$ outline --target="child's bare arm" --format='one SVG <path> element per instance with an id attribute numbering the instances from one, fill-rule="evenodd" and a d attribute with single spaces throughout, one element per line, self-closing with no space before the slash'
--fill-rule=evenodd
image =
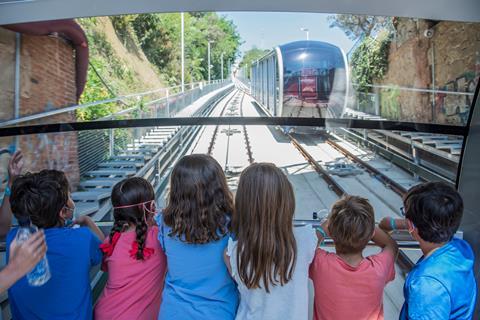
<path id="1" fill-rule="evenodd" d="M 408 230 L 408 225 L 406 219 L 401 219 L 390 217 L 386 217 L 381 220 L 379 224 L 379 228 L 386 232 L 389 232 L 395 230 Z"/>
<path id="2" fill-rule="evenodd" d="M 11 225 L 12 217 L 12 213 L 9 199 L 11 195 L 5 194 L 2 203 L 0 207 L 0 236 L 5 236 L 9 232 Z M 16 151 L 12 156 L 9 162 L 8 167 L 8 173 L 9 177 L 7 185 L 7 188 L 11 188 L 13 182 L 18 175 L 20 175 L 23 168 L 24 163 L 23 158 L 21 151 Z"/>
<path id="3" fill-rule="evenodd" d="M 227 249 L 225 249 L 224 252 L 223 256 L 224 260 L 224 262 L 231 276 L 232 273 L 230 261 L 229 257 L 227 253 Z"/>
<path id="4" fill-rule="evenodd" d="M 75 224 L 79 224 L 80 226 L 84 226 L 88 227 L 103 243 L 105 236 L 101 230 L 100 229 L 89 216 L 82 216 L 80 217 L 74 221 Z"/>
<path id="5" fill-rule="evenodd" d="M 320 226 L 316 228 L 316 233 L 318 240 L 318 245 L 319 247 L 324 240 L 326 236 L 329 236 L 328 231 L 328 222 L 329 224 L 328 218 L 324 218 Z"/>
<path id="6" fill-rule="evenodd" d="M 398 252 L 398 246 L 396 242 L 390 237 L 390 235 L 381 229 L 377 227 L 378 228 L 375 228 L 374 234 L 372 240 L 376 245 L 382 248 L 386 251 L 390 251 L 394 257 L 396 257 Z"/>

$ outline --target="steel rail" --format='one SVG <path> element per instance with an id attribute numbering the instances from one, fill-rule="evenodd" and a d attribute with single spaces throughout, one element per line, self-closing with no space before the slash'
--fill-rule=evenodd
<path id="1" fill-rule="evenodd" d="M 332 177 L 314 158 L 314 157 L 309 154 L 294 137 L 290 134 L 286 134 L 292 144 L 302 155 L 307 161 L 321 177 L 327 184 L 330 189 L 335 192 L 338 197 L 341 197 L 347 193 Z"/>

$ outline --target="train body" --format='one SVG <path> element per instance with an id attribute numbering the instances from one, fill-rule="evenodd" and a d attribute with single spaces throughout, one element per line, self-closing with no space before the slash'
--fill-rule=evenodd
<path id="1" fill-rule="evenodd" d="M 326 118 L 341 117 L 347 101 L 349 77 L 346 57 L 342 50 L 336 46 L 325 42 L 315 41 L 296 41 L 279 46 L 251 65 L 251 93 L 255 98 L 272 116 L 295 117 L 319 117 Z"/>

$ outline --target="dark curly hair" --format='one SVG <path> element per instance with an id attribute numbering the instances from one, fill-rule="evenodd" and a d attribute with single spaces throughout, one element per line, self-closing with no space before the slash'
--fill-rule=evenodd
<path id="1" fill-rule="evenodd" d="M 404 197 L 405 216 L 412 221 L 418 231 L 419 236 L 426 241 L 436 243 L 441 243 L 451 240 L 453 236 L 458 229 L 463 215 L 463 201 L 459 193 L 453 187 L 441 182 L 428 182 L 411 188 Z"/>
<path id="2" fill-rule="evenodd" d="M 15 179 L 12 186 L 10 201 L 12 211 L 17 219 L 23 217 L 29 217 L 33 224 L 40 228 L 49 228 L 58 226 L 61 220 L 59 213 L 67 203 L 69 195 L 69 190 L 68 181 L 63 172 L 54 170 L 44 170 L 39 173 L 27 173 Z"/>
<path id="3" fill-rule="evenodd" d="M 228 221 L 234 209 L 232 196 L 228 188 L 226 179 L 223 170 L 216 160 L 210 156 L 202 154 L 186 155 L 178 161 L 171 174 L 170 181 L 170 189 L 167 206 L 164 210 L 164 223 L 172 229 L 169 236 L 175 236 L 187 243 L 202 244 L 218 240 L 228 232 Z"/>
<path id="4" fill-rule="evenodd" d="M 136 255 L 136 260 L 144 260 L 144 249 L 146 245 L 146 237 L 148 229 L 145 219 L 149 213 L 144 211 L 144 206 L 141 204 L 156 199 L 152 185 L 145 179 L 138 177 L 132 177 L 123 180 L 116 184 L 112 190 L 111 197 L 111 201 L 114 208 L 113 213 L 114 217 L 114 222 L 109 238 L 111 244 L 115 232 L 125 232 L 131 225 L 135 226 L 136 240 L 138 247 Z M 123 208 L 115 208 L 125 206 L 133 205 L 139 204 L 141 205 Z"/>

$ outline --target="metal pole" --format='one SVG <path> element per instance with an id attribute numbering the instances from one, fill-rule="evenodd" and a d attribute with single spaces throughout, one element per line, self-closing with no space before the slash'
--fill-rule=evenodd
<path id="1" fill-rule="evenodd" d="M 210 54 L 210 41 L 208 41 L 208 82 L 210 85 L 211 75 Z"/>
<path id="2" fill-rule="evenodd" d="M 309 29 L 307 28 L 302 27 L 301 29 L 300 27 L 300 30 L 306 32 L 306 39 L 308 42 L 309 38 Z"/>
<path id="3" fill-rule="evenodd" d="M 169 98 L 169 90 L 167 87 L 166 92 L 166 117 L 170 117 L 170 113 Z"/>
<path id="4" fill-rule="evenodd" d="M 223 60 L 224 54 L 222 51 L 221 58 L 221 78 L 223 82 L 224 79 L 224 62 Z"/>
<path id="5" fill-rule="evenodd" d="M 432 58 L 432 92 L 432 122 L 436 121 L 435 120 L 435 111 L 436 107 L 435 96 L 436 95 L 435 90 L 436 89 L 435 86 L 435 43 L 432 39 L 431 60 Z"/>
<path id="6" fill-rule="evenodd" d="M 181 12 L 181 88 L 182 92 L 184 92 L 185 74 L 185 61 L 184 42 L 184 14 L 185 13 Z"/>
<path id="7" fill-rule="evenodd" d="M 19 118 L 20 114 L 20 63 L 21 55 L 20 57 L 21 43 L 21 35 L 20 33 L 16 33 L 16 37 L 15 66 L 15 87 L 14 91 L 15 93 L 14 100 L 14 117 L 15 119 Z"/>
<path id="8" fill-rule="evenodd" d="M 20 86 L 21 76 L 20 72 L 21 72 L 20 68 L 21 60 L 21 33 L 16 33 L 15 65 L 15 69 L 14 98 L 14 118 L 17 119 L 20 117 Z M 15 146 L 17 150 L 19 146 L 19 136 L 16 136 L 14 140 Z"/>

